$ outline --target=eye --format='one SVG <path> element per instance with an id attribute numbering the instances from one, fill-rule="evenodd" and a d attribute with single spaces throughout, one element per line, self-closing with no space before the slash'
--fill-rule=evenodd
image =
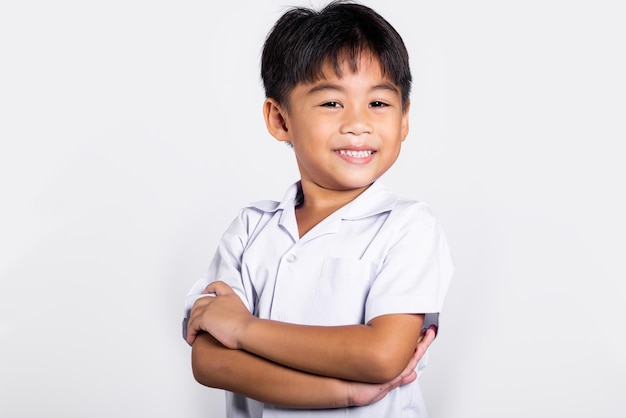
<path id="1" fill-rule="evenodd" d="M 333 101 L 328 101 L 330 102 L 326 102 L 321 105 L 323 107 L 328 107 L 337 108 L 341 107 L 341 104 L 339 102 Z"/>
<path id="2" fill-rule="evenodd" d="M 370 102 L 369 107 L 379 108 L 377 107 L 387 107 L 388 105 L 387 103 L 380 101 L 375 101 L 371 103 Z"/>

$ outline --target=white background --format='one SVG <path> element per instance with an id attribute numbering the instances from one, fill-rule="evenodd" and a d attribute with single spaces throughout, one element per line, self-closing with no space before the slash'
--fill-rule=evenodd
<path id="1" fill-rule="evenodd" d="M 297 176 L 291 150 L 270 138 L 262 124 L 259 61 L 264 36 L 288 4 L 311 4 L 284 0 L 223 2 L 126 0 L 122 1 L 5 1 L 0 6 L 0 417 L 223 417 L 222 393 L 194 383 L 189 366 L 189 349 L 179 335 L 184 294 L 207 267 L 222 232 L 241 206 L 256 199 L 278 198 Z M 539 417 L 622 417 L 626 408 L 623 392 L 626 370 L 623 321 L 626 316 L 624 157 L 626 101 L 625 15 L 619 1 L 378 1 L 367 1 L 402 33 L 411 55 L 414 78 L 411 132 L 396 166 L 386 175 L 385 183 L 399 193 L 429 202 L 448 233 L 457 267 L 429 368 L 421 379 L 432 418 Z"/>

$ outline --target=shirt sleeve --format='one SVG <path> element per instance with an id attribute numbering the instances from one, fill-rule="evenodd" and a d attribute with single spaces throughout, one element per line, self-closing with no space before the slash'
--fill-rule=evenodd
<path id="1" fill-rule="evenodd" d="M 186 339 L 187 321 L 195 301 L 208 295 L 202 293 L 209 283 L 219 280 L 229 285 L 241 299 L 246 307 L 252 312 L 253 306 L 250 289 L 246 289 L 242 280 L 241 269 L 241 262 L 244 249 L 247 243 L 252 219 L 250 211 L 243 209 L 237 218 L 235 218 L 222 236 L 215 254 L 206 274 L 194 283 L 185 300 L 183 326 L 183 338 Z"/>
<path id="2" fill-rule="evenodd" d="M 392 227 L 389 239 L 392 243 L 389 248 L 380 270 L 373 282 L 365 305 L 365 322 L 381 315 L 396 313 L 413 313 L 426 314 L 430 326 L 437 321 L 438 314 L 442 309 L 444 300 L 454 269 L 447 240 L 443 231 L 429 207 L 422 203 L 413 202 L 391 210 L 388 221 Z"/>

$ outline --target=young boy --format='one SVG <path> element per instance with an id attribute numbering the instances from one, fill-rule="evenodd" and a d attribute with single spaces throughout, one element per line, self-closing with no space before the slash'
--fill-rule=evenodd
<path id="1" fill-rule="evenodd" d="M 436 323 L 453 269 L 445 237 L 427 205 L 397 197 L 376 180 L 392 166 L 408 133 L 409 94 L 411 81 L 408 57 L 403 41 L 391 25 L 371 9 L 361 5 L 335 2 L 320 11 L 298 8 L 290 10 L 280 18 L 266 40 L 262 60 L 262 76 L 267 96 L 263 109 L 268 131 L 278 140 L 292 145 L 302 179 L 290 187 L 281 202 L 263 201 L 242 209 L 222 238 L 207 276 L 193 287 L 187 300 L 187 340 L 192 346 L 192 369 L 198 383 L 227 390 L 228 417 L 427 417 L 414 369 L 435 335 L 434 329 L 423 330 Z"/>

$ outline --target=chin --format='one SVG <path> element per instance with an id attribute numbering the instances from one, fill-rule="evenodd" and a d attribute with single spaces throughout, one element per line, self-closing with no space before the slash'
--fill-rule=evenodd
<path id="1" fill-rule="evenodd" d="M 348 181 L 337 184 L 336 190 L 340 190 L 345 191 L 360 189 L 365 188 L 371 185 L 376 179 L 367 179 L 369 180 L 355 181 Z"/>

